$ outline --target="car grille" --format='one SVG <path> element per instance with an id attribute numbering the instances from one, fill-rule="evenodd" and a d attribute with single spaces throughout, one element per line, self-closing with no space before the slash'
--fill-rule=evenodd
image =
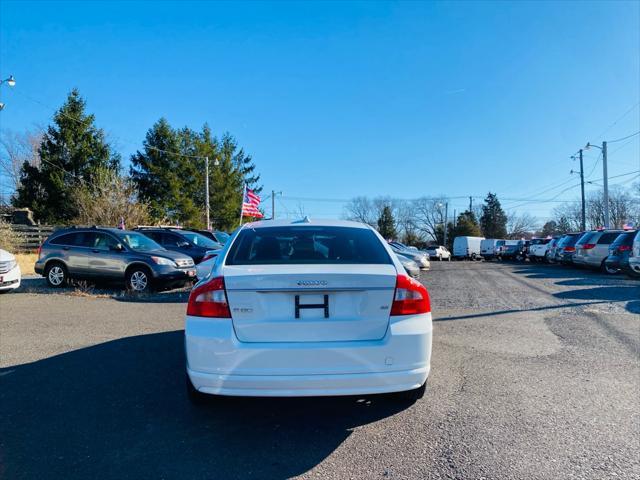
<path id="1" fill-rule="evenodd" d="M 176 261 L 176 263 L 178 266 L 179 267 L 193 267 L 194 265 L 194 263 L 192 259 L 180 259 Z"/>
<path id="2" fill-rule="evenodd" d="M 13 261 L 2 261 L 4 262 L 0 262 L 0 274 L 3 274 L 8 272 L 15 266 L 15 262 Z"/>

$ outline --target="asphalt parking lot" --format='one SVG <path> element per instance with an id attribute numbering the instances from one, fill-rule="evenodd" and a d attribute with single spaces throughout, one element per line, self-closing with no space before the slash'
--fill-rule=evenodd
<path id="1" fill-rule="evenodd" d="M 434 323 L 432 370 L 425 398 L 409 407 L 384 396 L 306 399 L 228 399 L 197 408 L 188 403 L 185 392 L 182 327 L 187 292 L 168 292 L 138 299 L 108 293 L 52 293 L 35 280 L 26 280 L 24 290 L 0 297 L 0 479 L 134 478 L 139 479 L 272 478 L 345 478 L 566 479 L 640 478 L 640 281 L 555 266 L 526 264 L 518 265 L 477 262 L 435 262 L 422 279 L 431 292 Z"/>

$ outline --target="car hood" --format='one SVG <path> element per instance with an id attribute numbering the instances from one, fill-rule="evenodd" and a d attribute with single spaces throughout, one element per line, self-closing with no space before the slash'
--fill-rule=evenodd
<path id="1" fill-rule="evenodd" d="M 12 254 L 4 250 L 0 249 L 0 261 L 2 261 L 2 262 L 15 260 L 15 256 Z"/>
<path id="2" fill-rule="evenodd" d="M 179 260 L 192 260 L 191 257 L 181 253 L 165 249 L 160 250 L 152 250 L 144 252 L 137 252 L 140 253 L 145 253 L 151 255 L 163 257 L 168 258 L 174 261 Z"/>

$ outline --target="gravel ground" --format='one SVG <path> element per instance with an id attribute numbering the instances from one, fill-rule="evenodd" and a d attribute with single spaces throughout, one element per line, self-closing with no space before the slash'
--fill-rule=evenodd
<path id="1" fill-rule="evenodd" d="M 0 479 L 163 478 L 302 478 L 569 479 L 640 478 L 640 282 L 557 266 L 438 262 L 422 278 L 431 293 L 434 318 L 434 346 L 428 392 L 424 399 L 409 407 L 384 396 L 310 399 L 229 399 L 196 409 L 186 401 L 183 382 L 182 324 L 186 292 L 168 292 L 139 299 L 104 291 L 51 293 L 36 280 L 29 280 L 21 292 L 0 296 Z"/>

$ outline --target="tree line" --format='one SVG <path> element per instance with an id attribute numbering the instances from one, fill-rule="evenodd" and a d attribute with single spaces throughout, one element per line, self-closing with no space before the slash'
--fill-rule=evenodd
<path id="1" fill-rule="evenodd" d="M 85 224 L 117 225 L 122 217 L 128 227 L 148 223 L 162 223 L 204 227 L 206 223 L 204 208 L 205 202 L 205 156 L 210 158 L 209 180 L 210 188 L 211 223 L 216 229 L 231 230 L 238 225 L 244 184 L 258 193 L 261 189 L 260 178 L 252 158 L 238 144 L 234 137 L 227 133 L 217 137 L 206 123 L 199 131 L 187 127 L 175 128 L 164 118 L 159 119 L 147 132 L 141 148 L 132 155 L 128 169 L 124 168 L 121 156 L 108 140 L 103 130 L 97 127 L 94 115 L 87 113 L 85 100 L 75 88 L 54 116 L 52 122 L 42 134 L 28 133 L 22 136 L 3 137 L 2 145 L 5 152 L 2 168 L 13 182 L 12 206 L 31 208 L 37 221 L 54 225 Z"/>
<path id="2" fill-rule="evenodd" d="M 423 197 L 413 200 L 403 200 L 386 197 L 369 198 L 362 196 L 353 198 L 346 204 L 343 216 L 347 219 L 363 222 L 377 228 L 384 238 L 398 240 L 410 245 L 424 246 L 430 243 L 444 245 L 444 229 L 447 228 L 447 243 L 450 248 L 455 236 L 482 236 L 486 238 L 513 239 L 553 236 L 581 230 L 581 202 L 569 202 L 553 210 L 554 218 L 540 226 L 536 218 L 527 213 L 519 214 L 505 212 L 496 194 L 489 192 L 480 206 L 460 212 L 455 218 L 446 218 L 447 196 Z M 613 188 L 609 194 L 609 203 L 612 227 L 621 228 L 626 223 L 640 224 L 640 183 L 636 183 L 628 190 Z M 602 192 L 592 192 L 588 197 L 586 203 L 586 229 L 595 229 L 604 225 L 604 202 Z"/>

